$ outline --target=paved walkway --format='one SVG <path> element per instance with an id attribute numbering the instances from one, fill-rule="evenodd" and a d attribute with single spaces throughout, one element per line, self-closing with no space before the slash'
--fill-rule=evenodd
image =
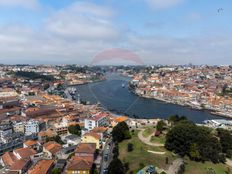
<path id="1" fill-rule="evenodd" d="M 182 158 L 177 158 L 179 159 L 174 160 L 171 165 L 170 165 L 168 169 L 167 174 L 176 174 L 179 170 L 180 167 L 184 162 Z"/>
<path id="2" fill-rule="evenodd" d="M 155 151 L 147 150 L 147 152 L 160 155 L 164 155 L 166 152 Z"/>
<path id="3" fill-rule="evenodd" d="M 232 160 L 231 160 L 228 158 L 226 158 L 226 165 L 229 165 L 227 166 L 232 167 Z"/>
<path id="4" fill-rule="evenodd" d="M 150 142 L 151 138 L 153 135 L 154 134 L 152 134 L 147 137 L 144 137 L 143 135 L 143 131 L 144 133 L 145 129 L 142 129 L 138 134 L 138 138 L 144 143 L 151 146 L 159 147 L 163 147 L 164 145 L 165 144 L 158 143 L 154 143 Z"/>

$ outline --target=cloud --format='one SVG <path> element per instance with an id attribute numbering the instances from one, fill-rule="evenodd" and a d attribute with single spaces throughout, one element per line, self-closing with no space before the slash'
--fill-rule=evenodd
<path id="1" fill-rule="evenodd" d="M 197 36 L 190 35 L 190 36 L 175 37 L 163 34 L 158 36 L 151 33 L 151 32 L 139 34 L 135 32 L 125 32 L 119 28 L 118 23 L 115 22 L 114 10 L 108 7 L 101 6 L 91 3 L 75 3 L 58 11 L 55 11 L 47 17 L 45 22 L 39 27 L 33 28 L 29 26 L 21 25 L 0 25 L 0 62 L 16 64 L 14 63 L 44 64 L 48 63 L 53 64 L 67 64 L 71 63 L 84 64 L 90 64 L 96 54 L 105 50 L 115 48 L 122 48 L 130 50 L 141 58 L 145 64 L 184 64 L 188 63 L 201 64 L 205 63 L 214 64 L 231 64 L 232 51 L 231 51 L 232 39 L 230 35 L 222 32 L 218 34 L 212 33 L 203 33 Z M 161 24 L 151 21 L 148 25 L 151 29 L 156 28 Z M 121 60 L 118 64 L 124 64 Z"/>
<path id="2" fill-rule="evenodd" d="M 0 7 L 21 7 L 34 10 L 35 8 L 36 10 L 39 6 L 39 4 L 37 0 L 0 0 Z"/>
<path id="3" fill-rule="evenodd" d="M 47 20 L 46 24 L 46 28 L 51 32 L 57 35 L 62 36 L 67 38 L 86 39 L 99 39 L 104 40 L 106 39 L 117 38 L 117 29 L 113 25 L 111 21 L 113 16 L 112 9 L 106 7 L 98 6 L 94 4 L 88 3 L 83 3 L 78 2 L 67 8 L 60 10 Z"/>
<path id="4" fill-rule="evenodd" d="M 184 1 L 182 0 L 145 0 L 152 8 L 157 9 L 164 9 L 175 6 L 181 3 L 182 2 Z"/>

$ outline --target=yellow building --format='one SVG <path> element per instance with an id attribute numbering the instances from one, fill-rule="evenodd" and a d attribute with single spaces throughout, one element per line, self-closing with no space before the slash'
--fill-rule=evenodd
<path id="1" fill-rule="evenodd" d="M 90 132 L 91 133 L 87 133 L 82 136 L 81 141 L 83 143 L 95 143 L 96 145 L 96 149 L 99 149 L 101 145 L 101 137 L 100 135 L 96 133 Z"/>

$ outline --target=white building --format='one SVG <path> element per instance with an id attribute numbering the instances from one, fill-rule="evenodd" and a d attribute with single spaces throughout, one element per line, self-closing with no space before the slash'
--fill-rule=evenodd
<path id="1" fill-rule="evenodd" d="M 40 124 L 42 124 L 38 121 L 34 120 L 28 120 L 30 121 L 26 122 L 25 127 L 25 135 L 29 135 L 40 132 Z"/>
<path id="2" fill-rule="evenodd" d="M 85 127 L 85 129 L 90 130 L 94 129 L 96 127 L 104 126 L 108 126 L 109 124 L 109 122 L 107 116 L 104 114 L 96 114 L 98 115 L 94 115 L 93 117 L 85 119 L 84 123 Z"/>

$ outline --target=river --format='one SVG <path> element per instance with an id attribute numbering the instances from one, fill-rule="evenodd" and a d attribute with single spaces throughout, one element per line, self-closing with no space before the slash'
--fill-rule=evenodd
<path id="1" fill-rule="evenodd" d="M 109 110 L 118 114 L 125 114 L 131 117 L 135 115 L 140 118 L 168 118 L 169 116 L 177 114 L 181 116 L 186 116 L 190 120 L 196 123 L 202 123 L 202 121 L 210 119 L 217 119 L 221 117 L 213 115 L 208 111 L 197 110 L 186 107 L 168 103 L 152 99 L 143 98 L 139 97 L 133 93 L 128 89 L 128 83 L 131 78 L 124 77 L 114 73 L 109 73 L 111 74 L 107 74 L 107 80 L 99 82 L 88 84 L 80 85 L 76 86 L 78 95 L 80 93 L 80 99 L 84 101 L 88 101 L 92 104 L 99 102 L 105 109 Z M 125 87 L 122 87 L 124 83 Z"/>

